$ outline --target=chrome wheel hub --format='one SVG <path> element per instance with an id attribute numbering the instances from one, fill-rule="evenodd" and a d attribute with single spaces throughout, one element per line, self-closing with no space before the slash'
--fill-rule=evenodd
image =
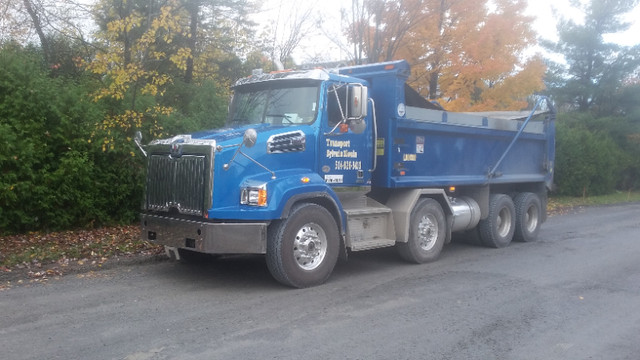
<path id="1" fill-rule="evenodd" d="M 418 224 L 418 244 L 423 250 L 428 251 L 432 249 L 436 245 L 439 230 L 437 222 L 432 215 L 424 215 L 420 220 Z"/>
<path id="2" fill-rule="evenodd" d="M 499 211 L 497 221 L 497 225 L 498 235 L 503 238 L 507 236 L 511 229 L 512 215 L 508 208 L 504 208 Z"/>
<path id="3" fill-rule="evenodd" d="M 298 230 L 297 234 L 295 236 L 293 245 L 294 249 L 294 257 L 298 266 L 305 270 L 314 270 L 322 264 L 327 252 L 327 239 L 326 234 L 320 226 L 314 223 L 308 223 Z"/>
<path id="4" fill-rule="evenodd" d="M 532 206 L 527 209 L 527 211 L 524 216 L 524 223 L 526 227 L 527 231 L 531 233 L 535 231 L 538 225 L 538 220 L 539 222 L 537 208 L 534 206 Z"/>

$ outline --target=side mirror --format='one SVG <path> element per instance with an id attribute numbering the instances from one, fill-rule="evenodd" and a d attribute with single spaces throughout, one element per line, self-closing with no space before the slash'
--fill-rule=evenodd
<path id="1" fill-rule="evenodd" d="M 366 129 L 366 124 L 365 119 L 362 118 L 358 119 L 352 119 L 348 121 L 349 123 L 349 128 L 352 132 L 356 134 L 360 134 L 364 132 Z"/>
<path id="2" fill-rule="evenodd" d="M 361 119 L 367 116 L 368 102 L 368 88 L 360 84 L 354 84 L 349 86 L 348 92 L 347 117 L 349 119 Z"/>

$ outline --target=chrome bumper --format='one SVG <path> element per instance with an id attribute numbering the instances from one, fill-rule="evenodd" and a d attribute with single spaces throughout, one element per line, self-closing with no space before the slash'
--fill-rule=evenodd
<path id="1" fill-rule="evenodd" d="M 192 249 L 200 252 L 216 254 L 266 254 L 267 223 L 214 223 L 186 220 L 147 214 L 141 214 L 142 232 L 141 236 L 143 240 L 171 247 Z"/>

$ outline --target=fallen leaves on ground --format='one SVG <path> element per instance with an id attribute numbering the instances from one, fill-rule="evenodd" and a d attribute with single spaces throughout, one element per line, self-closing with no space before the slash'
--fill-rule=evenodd
<path id="1" fill-rule="evenodd" d="M 547 215 L 550 216 L 561 215 L 569 213 L 581 208 L 581 206 L 570 204 L 560 202 L 553 199 L 549 199 L 547 206 Z"/>
<path id="2" fill-rule="evenodd" d="M 61 276 L 68 268 L 82 266 L 93 268 L 98 267 L 112 259 L 122 257 L 145 256 L 153 256 L 163 253 L 163 248 L 140 239 L 140 228 L 134 225 L 128 226 L 107 227 L 98 229 L 69 231 L 46 233 L 31 233 L 0 237 L 0 277 L 7 277 L 12 273 L 19 272 L 27 277 L 29 282 L 44 282 L 49 279 Z M 10 287 L 5 283 L 0 283 L 0 290 Z"/>

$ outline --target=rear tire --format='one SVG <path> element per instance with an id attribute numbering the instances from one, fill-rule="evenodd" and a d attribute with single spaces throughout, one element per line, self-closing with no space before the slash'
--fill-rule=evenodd
<path id="1" fill-rule="evenodd" d="M 480 237 L 484 246 L 496 248 L 500 248 L 508 246 L 511 242 L 514 235 L 516 219 L 514 204 L 510 197 L 504 194 L 490 194 L 489 213 L 487 218 L 479 222 L 478 229 Z"/>
<path id="2" fill-rule="evenodd" d="M 324 208 L 316 204 L 304 203 L 293 207 L 288 218 L 272 223 L 268 231 L 266 260 L 269 271 L 276 280 L 285 285 L 298 288 L 314 286 L 324 283 L 330 276 L 337 261 L 339 250 L 339 231 L 333 216 Z"/>
<path id="3" fill-rule="evenodd" d="M 539 231 L 542 220 L 542 211 L 541 202 L 538 196 L 533 193 L 526 192 L 517 195 L 514 200 L 516 219 L 514 241 L 525 242 L 535 241 Z"/>
<path id="4" fill-rule="evenodd" d="M 433 261 L 437 259 L 444 245 L 446 234 L 446 223 L 444 213 L 439 203 L 433 199 L 427 198 L 419 200 L 412 211 L 410 222 L 408 241 L 405 243 L 398 243 L 397 248 L 400 255 L 404 260 L 415 263 L 425 263 Z"/>

